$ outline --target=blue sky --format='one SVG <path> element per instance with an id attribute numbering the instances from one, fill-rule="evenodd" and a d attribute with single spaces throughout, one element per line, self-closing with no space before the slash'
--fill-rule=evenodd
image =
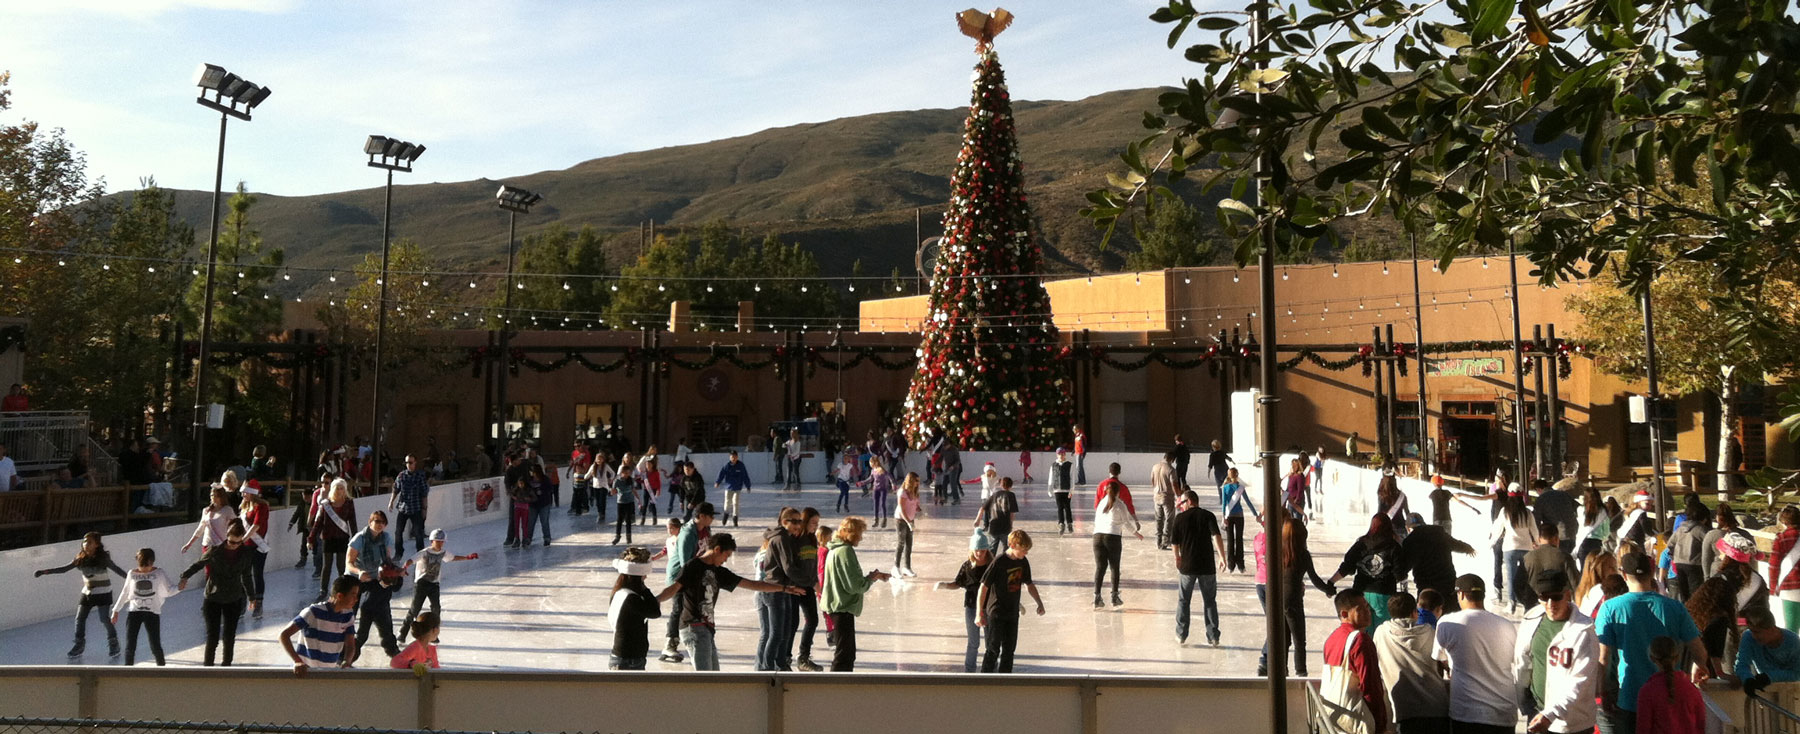
<path id="1" fill-rule="evenodd" d="M 359 147 L 367 134 L 386 134 L 429 146 L 407 183 L 495 178 L 566 167 L 595 157 L 743 135 L 767 128 L 883 111 L 965 106 L 974 43 L 957 32 L 952 15 L 969 1 L 653 2 L 503 0 L 426 2 L 324 0 L 54 0 L 0 3 L 0 69 L 12 71 L 13 104 L 4 121 L 32 120 L 63 129 L 111 190 L 132 189 L 146 175 L 169 187 L 207 189 L 212 183 L 217 115 L 194 104 L 193 72 L 200 62 L 215 63 L 274 90 L 249 124 L 231 123 L 226 161 L 226 187 L 245 179 L 253 190 L 294 195 L 374 187 L 381 174 L 364 166 Z M 1197 69 L 1165 46 L 1166 28 L 1147 20 L 1153 0 L 1014 0 L 1006 5 L 1019 19 L 997 42 L 1015 99 L 1075 99 L 1110 90 L 1168 84 Z"/>

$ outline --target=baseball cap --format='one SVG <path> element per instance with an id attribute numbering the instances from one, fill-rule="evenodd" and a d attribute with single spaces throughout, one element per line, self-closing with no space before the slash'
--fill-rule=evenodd
<path id="1" fill-rule="evenodd" d="M 709 502 L 703 502 L 696 507 L 695 514 L 697 515 L 716 516 L 716 510 L 713 504 Z"/>
<path id="2" fill-rule="evenodd" d="M 443 529 L 439 528 L 440 529 L 433 529 L 429 535 L 429 540 L 434 541 L 438 541 L 445 540 L 446 534 Z"/>
<path id="3" fill-rule="evenodd" d="M 1408 513 L 1407 520 L 1408 527 L 1417 527 L 1424 524 L 1424 520 L 1421 514 L 1416 512 Z"/>
<path id="4" fill-rule="evenodd" d="M 1640 553 L 1625 554 L 1620 560 L 1620 568 L 1622 573 L 1629 576 L 1640 576 L 1652 574 L 1655 566 L 1649 557 Z"/>
<path id="5" fill-rule="evenodd" d="M 1533 591 L 1540 595 L 1560 593 L 1569 589 L 1569 581 L 1567 573 L 1561 568 L 1548 568 L 1540 571 L 1532 577 L 1531 584 Z"/>
<path id="6" fill-rule="evenodd" d="M 1480 577 L 1474 574 L 1464 574 L 1456 579 L 1455 584 L 1456 591 L 1465 593 L 1470 592 L 1476 592 L 1485 593 L 1486 589 L 1485 581 Z"/>

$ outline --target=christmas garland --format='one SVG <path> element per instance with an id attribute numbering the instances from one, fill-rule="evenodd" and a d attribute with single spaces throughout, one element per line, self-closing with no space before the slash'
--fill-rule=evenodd
<path id="1" fill-rule="evenodd" d="M 595 373 L 608 373 L 624 367 L 635 367 L 633 349 L 613 362 L 603 364 L 592 361 L 583 353 L 572 351 L 564 353 L 560 358 L 550 361 L 541 361 L 528 357 L 521 350 L 513 349 L 509 367 L 515 375 L 521 365 L 539 373 L 546 373 L 558 370 L 572 363 L 577 364 Z"/>
<path id="2" fill-rule="evenodd" d="M 24 325 L 15 324 L 0 329 L 0 354 L 12 348 L 17 347 L 23 352 L 25 348 L 26 330 Z"/>

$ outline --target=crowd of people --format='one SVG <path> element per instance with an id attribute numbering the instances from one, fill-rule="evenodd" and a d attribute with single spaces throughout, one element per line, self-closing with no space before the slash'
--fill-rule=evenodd
<path id="1" fill-rule="evenodd" d="M 1521 723 L 1533 732 L 1695 731 L 1695 683 L 1714 677 L 1751 690 L 1800 677 L 1800 507 L 1783 509 L 1773 553 L 1761 554 L 1728 505 L 1712 508 L 1690 494 L 1666 535 L 1659 533 L 1649 494 L 1635 494 L 1628 508 L 1573 480 L 1524 488 L 1501 473 L 1482 493 L 1455 493 L 1438 482 L 1429 495 L 1431 520 L 1412 510 L 1392 474 L 1380 482 L 1368 528 L 1335 564 L 1315 563 L 1308 532 L 1325 492 L 1322 460 L 1313 453 L 1289 463 L 1277 508 L 1259 508 L 1216 441 L 1205 465 L 1219 499 L 1206 503 L 1186 480 L 1190 454 L 1180 441 L 1150 471 L 1150 506 L 1142 515 L 1115 462 L 1095 486 L 1090 518 L 1094 607 L 1121 606 L 1122 540 L 1152 536 L 1176 567 L 1174 638 L 1186 645 L 1197 590 L 1201 630 L 1208 645 L 1221 643 L 1217 575 L 1251 572 L 1244 546 L 1249 545 L 1259 599 L 1271 572 L 1282 573 L 1288 638 L 1264 645 L 1258 675 L 1292 649 L 1294 674 L 1321 662 L 1321 689 L 1345 732 L 1511 731 Z M 711 478 L 713 498 L 684 440 L 667 463 L 655 445 L 614 455 L 599 443 L 582 443 L 568 457 L 569 516 L 594 515 L 597 528 L 614 527 L 617 574 L 606 612 L 613 631 L 611 668 L 640 671 L 653 650 L 650 621 L 663 619 L 659 660 L 717 671 L 716 613 L 720 591 L 752 590 L 760 629 L 754 657 L 761 670 L 855 670 L 858 616 L 873 585 L 912 572 L 912 546 L 925 505 L 961 502 L 963 484 L 980 485 L 966 562 L 935 588 L 964 592 L 966 672 L 1010 672 L 1019 646 L 1019 616 L 1046 611 L 1033 579 L 1030 533 L 1015 527 L 1021 486 L 991 463 L 965 481 L 954 446 L 930 446 L 926 473 L 905 472 L 883 438 L 862 447 L 842 450 L 831 470 L 842 517 L 832 529 L 814 507 L 783 507 L 771 528 L 755 529 L 752 572 L 742 577 L 726 566 L 738 549 L 740 493 L 751 491 L 750 475 L 735 451 Z M 313 560 L 320 593 L 280 635 L 298 670 L 353 664 L 373 636 L 394 667 L 436 666 L 442 566 L 479 557 L 450 553 L 445 532 L 424 527 L 434 469 L 408 455 L 384 507 L 361 514 L 356 506 L 357 469 L 329 453 L 319 466 L 325 481 L 292 522 Z M 240 617 L 261 615 L 270 513 L 256 479 L 224 474 L 182 552 L 200 551 L 177 575 L 157 567 L 156 549 L 140 549 L 129 572 L 112 561 L 99 534 L 89 534 L 73 562 L 38 574 L 82 573 L 73 656 L 83 653 L 88 615 L 98 609 L 111 653 L 135 663 L 140 631 L 159 665 L 162 602 L 203 572 L 204 664 L 230 665 Z M 527 443 L 505 447 L 496 468 L 511 504 L 506 545 L 550 544 L 548 513 L 563 504 L 560 470 Z M 1076 531 L 1071 494 L 1082 484 L 1085 452 L 1060 449 L 1042 479 L 1061 536 Z M 1314 590 L 1330 599 L 1339 622 L 1316 659 L 1305 648 L 1306 601 Z M 858 550 L 868 532 L 891 525 L 897 535 L 894 561 L 870 563 Z M 1489 524 L 1454 535 L 1450 505 L 1489 501 Z M 1457 574 L 1454 556 L 1478 554 L 1476 539 L 1495 559 L 1492 575 Z M 1270 548 L 1262 532 L 1245 539 L 1247 518 L 1284 524 L 1280 547 Z M 666 524 L 665 544 L 655 553 L 633 540 L 632 529 Z M 395 634 L 392 598 L 410 574 L 414 594 Z M 874 517 L 852 514 L 848 495 L 860 489 Z M 665 563 L 661 589 L 646 582 L 659 559 Z M 822 621 L 830 660 L 814 651 Z M 127 614 L 124 645 L 116 630 L 119 612 Z M 109 578 L 126 579 L 117 595 Z"/>

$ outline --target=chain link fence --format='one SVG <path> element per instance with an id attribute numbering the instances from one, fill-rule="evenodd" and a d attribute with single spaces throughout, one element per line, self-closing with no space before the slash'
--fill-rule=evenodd
<path id="1" fill-rule="evenodd" d="M 0 734 L 307 734 L 527 734 L 519 732 L 469 732 L 454 730 L 396 729 L 349 727 L 325 727 L 298 725 L 210 722 L 177 722 L 97 719 L 61 719 L 0 717 Z"/>

